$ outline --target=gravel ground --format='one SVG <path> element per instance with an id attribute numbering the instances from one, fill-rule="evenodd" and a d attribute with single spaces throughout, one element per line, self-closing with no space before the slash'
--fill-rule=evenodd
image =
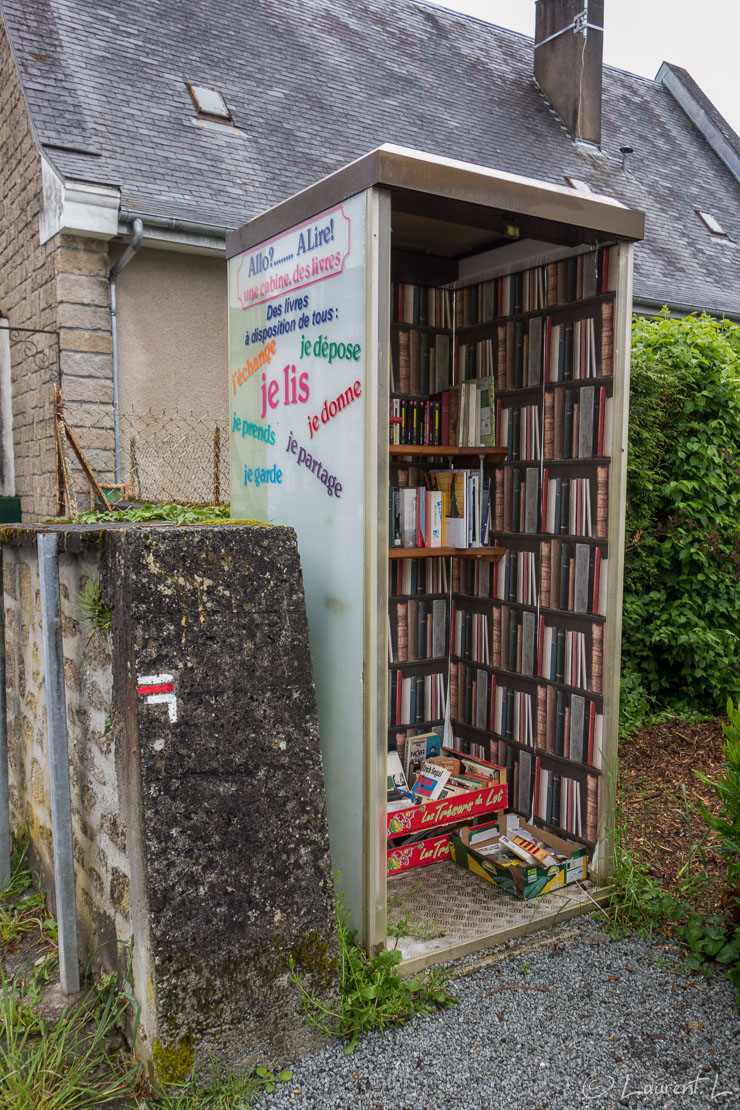
<path id="1" fill-rule="evenodd" d="M 740 1108 L 740 1024 L 733 985 L 720 973 L 708 979 L 685 973 L 673 951 L 635 938 L 611 942 L 594 918 L 583 917 L 517 947 L 512 946 L 450 965 L 459 1006 L 414 1021 L 401 1028 L 364 1037 L 353 1054 L 346 1057 L 339 1041 L 295 1065 L 292 1079 L 258 1102 L 259 1110 L 326 1108 L 369 1110 L 495 1110 L 551 1110 L 633 1108 L 692 1110 L 703 1107 Z"/>

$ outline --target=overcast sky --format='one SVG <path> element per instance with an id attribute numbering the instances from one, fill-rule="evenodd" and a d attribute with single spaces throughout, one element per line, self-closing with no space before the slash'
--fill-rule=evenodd
<path id="1" fill-rule="evenodd" d="M 606 63 L 654 79 L 663 60 L 684 67 L 738 134 L 740 130 L 740 6 L 736 0 L 605 0 L 604 59 Z M 535 0 L 447 0 L 442 6 L 465 12 L 504 27 L 534 36 Z"/>

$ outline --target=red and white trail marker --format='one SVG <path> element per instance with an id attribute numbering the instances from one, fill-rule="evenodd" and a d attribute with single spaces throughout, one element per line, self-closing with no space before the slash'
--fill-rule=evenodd
<path id="1" fill-rule="evenodd" d="M 159 674 L 147 676 L 139 676 L 137 688 L 137 695 L 144 697 L 147 703 L 167 703 L 170 722 L 176 722 L 178 718 L 177 699 L 174 690 L 173 674 Z"/>

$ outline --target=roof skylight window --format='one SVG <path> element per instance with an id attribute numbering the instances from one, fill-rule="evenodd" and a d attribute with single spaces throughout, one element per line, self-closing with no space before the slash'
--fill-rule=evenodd
<path id="1" fill-rule="evenodd" d="M 205 118 L 222 122 L 233 122 L 231 115 L 223 96 L 217 89 L 197 84 L 186 83 L 189 92 L 199 115 Z"/>
<path id="2" fill-rule="evenodd" d="M 727 237 L 727 233 L 714 216 L 707 212 L 699 209 L 694 210 L 713 236 Z"/>

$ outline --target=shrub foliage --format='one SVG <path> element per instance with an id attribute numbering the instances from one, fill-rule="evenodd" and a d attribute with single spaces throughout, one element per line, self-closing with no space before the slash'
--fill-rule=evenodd
<path id="1" fill-rule="evenodd" d="M 729 696 L 738 699 L 740 684 L 740 326 L 706 316 L 672 320 L 665 314 L 655 319 L 636 319 L 633 326 L 630 437 L 628 467 L 623 646 L 623 705 L 625 718 L 632 726 L 661 710 L 719 712 Z"/>

